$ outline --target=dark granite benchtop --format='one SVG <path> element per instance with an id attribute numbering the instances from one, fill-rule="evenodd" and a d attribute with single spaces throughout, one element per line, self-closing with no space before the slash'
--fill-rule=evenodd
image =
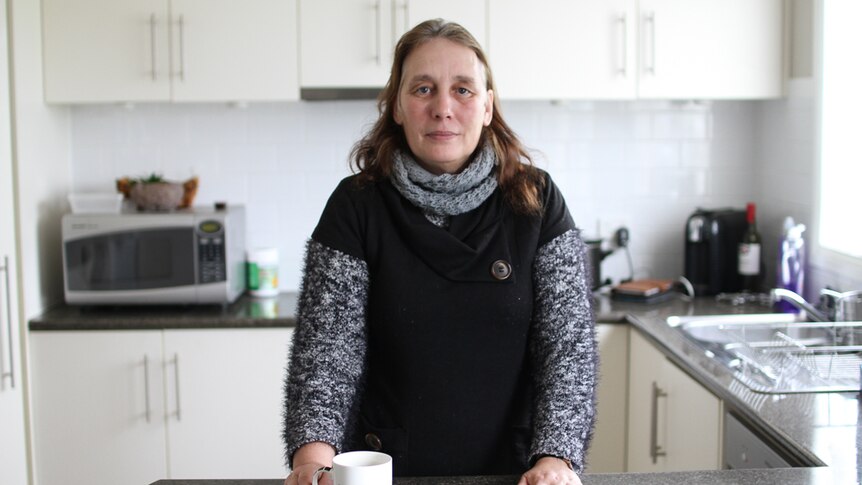
<path id="1" fill-rule="evenodd" d="M 753 485 L 806 485 L 847 483 L 839 481 L 828 469 L 804 468 L 707 471 L 662 473 L 587 474 L 582 477 L 583 485 L 621 485 L 625 484 L 652 485 L 681 484 L 694 485 L 744 484 Z M 393 479 L 393 485 L 516 485 L 519 481 L 517 476 L 477 476 L 475 477 L 406 477 Z M 249 480 L 238 479 L 236 480 L 160 480 L 150 485 L 283 485 L 284 479 L 271 479 Z"/>
<path id="2" fill-rule="evenodd" d="M 291 327 L 295 325 L 296 293 L 281 293 L 275 298 L 255 298 L 244 294 L 231 305 L 183 305 L 147 306 L 142 305 L 88 306 L 60 305 L 31 320 L 28 327 L 32 331 L 70 330 L 123 330 L 162 329 Z"/>
<path id="3" fill-rule="evenodd" d="M 776 470 L 748 470 L 693 472 L 665 474 L 586 474 L 583 483 L 595 485 L 629 483 L 776 484 L 860 483 L 862 433 L 859 426 L 860 404 L 858 393 L 784 394 L 759 394 L 740 384 L 729 371 L 709 359 L 703 351 L 666 324 L 666 318 L 673 316 L 771 312 L 769 308 L 754 305 L 736 306 L 718 302 L 713 298 L 699 298 L 689 302 L 680 298 L 652 304 L 619 302 L 601 296 L 596 302 L 599 323 L 629 324 L 648 338 L 672 360 L 724 401 L 726 408 L 741 417 L 746 423 L 781 449 L 792 461 L 811 467 Z M 137 307 L 80 307 L 61 305 L 30 321 L 31 331 L 155 329 L 291 327 L 295 325 L 296 293 L 285 293 L 272 300 L 260 300 L 245 296 L 229 306 Z M 512 477 L 397 478 L 394 485 L 479 485 L 516 484 Z M 157 482 L 161 485 L 281 485 L 281 480 L 232 480 L 210 481 L 169 480 Z"/>
<path id="4" fill-rule="evenodd" d="M 678 299 L 651 305 L 605 301 L 600 302 L 599 314 L 609 316 L 612 321 L 621 315 L 636 329 L 648 338 L 674 362 L 724 401 L 726 409 L 740 416 L 752 428 L 772 442 L 797 463 L 809 466 L 821 466 L 812 477 L 818 477 L 817 481 L 799 483 L 860 483 L 860 453 L 862 449 L 862 430 L 859 426 L 860 406 L 859 393 L 828 393 L 766 394 L 754 392 L 739 382 L 729 370 L 713 361 L 698 347 L 666 323 L 668 316 L 767 313 L 772 309 L 754 304 L 735 306 L 717 301 L 713 298 L 698 298 L 691 302 Z M 822 476 L 829 476 L 830 480 L 820 481 Z"/>

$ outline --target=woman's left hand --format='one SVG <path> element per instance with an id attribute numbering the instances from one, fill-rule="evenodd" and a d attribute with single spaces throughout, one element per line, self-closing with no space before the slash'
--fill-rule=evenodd
<path id="1" fill-rule="evenodd" d="M 554 457 L 543 457 L 538 460 L 532 468 L 522 475 L 520 480 L 517 485 L 580 485 L 582 483 L 576 473 L 570 469 L 568 465 L 562 460 Z"/>

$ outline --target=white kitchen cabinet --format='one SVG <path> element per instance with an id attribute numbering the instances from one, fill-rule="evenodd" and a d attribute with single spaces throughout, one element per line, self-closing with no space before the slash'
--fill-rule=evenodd
<path id="1" fill-rule="evenodd" d="M 284 375 L 292 329 L 237 329 L 233 330 L 171 330 L 164 333 L 167 411 L 168 420 L 170 477 L 175 479 L 256 478 L 285 478 L 283 432 Z"/>
<path id="2" fill-rule="evenodd" d="M 719 399 L 666 358 L 659 350 L 637 331 L 630 331 L 630 352 L 628 416 L 627 472 L 653 472 L 695 470 L 713 470 L 722 468 L 721 451 L 723 404 Z"/>
<path id="3" fill-rule="evenodd" d="M 629 325 L 618 323 L 599 323 L 596 327 L 600 365 L 600 373 L 597 391 L 597 420 L 592 443 L 588 452 L 586 469 L 587 473 L 625 473 L 626 424 L 626 409 L 628 382 L 628 362 L 629 352 L 628 343 Z"/>
<path id="4" fill-rule="evenodd" d="M 301 74 L 300 85 L 304 88 L 382 88 L 388 79 L 395 45 L 402 34 L 420 22 L 432 18 L 440 18 L 461 23 L 484 45 L 486 35 L 485 0 L 300 0 L 300 52 Z"/>
<path id="5" fill-rule="evenodd" d="M 22 371 L 20 324 L 18 300 L 17 255 L 14 188 L 10 121 L 6 1 L 0 3 L 0 484 L 27 484 L 27 469 L 24 403 Z"/>
<path id="6" fill-rule="evenodd" d="M 640 62 L 638 94 L 642 98 L 710 98 L 717 99 L 774 98 L 782 95 L 784 74 L 783 59 L 783 0 L 639 0 L 640 20 Z"/>
<path id="7" fill-rule="evenodd" d="M 412 27 L 426 20 L 438 18 L 458 23 L 468 30 L 484 49 L 487 47 L 487 25 L 486 4 L 485 0 L 393 0 L 396 10 L 395 16 L 396 34 L 395 41 Z M 392 50 L 396 45 L 393 41 Z"/>
<path id="8" fill-rule="evenodd" d="M 37 484 L 82 484 L 150 483 L 161 478 L 270 478 L 284 476 L 281 414 L 283 377 L 292 329 L 265 329 L 39 332 L 31 333 L 32 395 Z"/>
<path id="9" fill-rule="evenodd" d="M 492 66 L 500 99 L 566 99 L 579 98 L 602 99 L 629 99 L 636 97 L 636 60 L 637 0 L 609 0 L 598 2 L 591 0 L 537 0 L 527 3 L 520 0 L 495 0 L 489 3 L 489 48 Z"/>
<path id="10" fill-rule="evenodd" d="M 323 88 L 342 87 L 357 88 L 382 87 L 388 78 L 391 59 L 393 30 L 390 2 L 385 0 L 300 0 L 300 85 L 304 88 Z"/>
<path id="11" fill-rule="evenodd" d="M 78 484 L 109 485 L 121 483 L 149 483 L 167 476 L 165 414 L 163 394 L 162 352 L 161 331 L 129 331 L 125 332 L 34 332 L 30 335 L 32 385 L 33 426 L 37 484 Z"/>
<path id="12" fill-rule="evenodd" d="M 783 0 L 611 0 L 600 2 L 585 0 L 537 0 L 527 5 L 517 0 L 496 0 L 489 3 L 489 46 L 500 97 L 506 99 L 733 99 L 780 97 L 783 89 Z"/>
<path id="13" fill-rule="evenodd" d="M 298 99 L 296 0 L 252 0 L 241 2 L 226 0 L 43 0 L 43 51 L 46 102 L 59 103 L 166 101 L 245 101 Z"/>

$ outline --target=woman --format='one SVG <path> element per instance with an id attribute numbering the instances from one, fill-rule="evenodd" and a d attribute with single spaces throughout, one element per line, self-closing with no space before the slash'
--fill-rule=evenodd
<path id="1" fill-rule="evenodd" d="M 523 474 L 519 485 L 578 484 L 594 423 L 597 356 L 585 249 L 560 193 L 547 174 L 531 166 L 529 156 L 501 116 L 487 59 L 475 39 L 458 24 L 432 19 L 405 33 L 396 48 L 391 75 L 378 103 L 380 118 L 351 154 L 358 173 L 342 181 L 331 196 L 308 245 L 286 390 L 285 453 L 292 470 L 285 485 L 308 485 L 315 470 L 329 465 L 335 453 L 357 449 L 378 449 L 393 456 L 396 476 Z"/>

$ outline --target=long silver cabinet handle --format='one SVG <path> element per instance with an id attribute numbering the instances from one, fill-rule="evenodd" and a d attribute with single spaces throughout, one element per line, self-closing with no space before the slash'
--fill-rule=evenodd
<path id="1" fill-rule="evenodd" d="M 377 0 L 374 5 L 375 15 L 375 56 L 376 62 L 378 66 L 382 64 L 381 43 L 381 4 L 380 0 Z"/>
<path id="2" fill-rule="evenodd" d="M 4 380 L 9 377 L 12 390 L 16 387 L 15 378 L 15 368 L 13 336 L 13 324 L 11 306 L 10 278 L 9 275 L 10 271 L 8 259 L 8 256 L 4 255 L 3 260 L 3 265 L 0 269 L 4 272 L 5 292 L 5 308 L 7 328 L 7 335 L 8 361 L 9 363 L 8 372 L 4 371 L 0 377 Z"/>
<path id="3" fill-rule="evenodd" d="M 399 7 L 397 0 L 392 2 L 391 15 L 391 47 L 394 49 L 399 37 L 399 33 L 403 34 L 410 28 L 409 21 L 409 0 L 405 0 Z M 397 11 L 400 7 L 402 11 L 402 18 L 403 24 L 401 29 L 398 28 L 397 21 Z"/>
<path id="4" fill-rule="evenodd" d="M 178 19 L 179 34 L 179 57 L 180 65 L 178 74 L 179 80 L 185 82 L 185 70 L 184 53 L 185 49 L 184 44 L 184 16 L 180 15 Z"/>
<path id="5" fill-rule="evenodd" d="M 659 456 L 666 456 L 666 452 L 658 443 L 658 398 L 667 397 L 667 393 L 657 386 L 657 382 L 652 382 L 652 398 L 651 421 L 650 448 L 649 452 L 652 459 L 653 464 L 656 464 Z"/>
<path id="6" fill-rule="evenodd" d="M 618 17 L 617 21 L 621 35 L 619 37 L 620 46 L 618 50 L 620 54 L 618 61 L 617 73 L 626 78 L 627 74 L 627 37 L 628 33 L 627 20 L 627 14 L 623 14 Z"/>
<path id="7" fill-rule="evenodd" d="M 646 13 L 644 25 L 649 25 L 649 38 L 648 51 L 649 55 L 648 57 L 649 61 L 645 66 L 646 72 L 654 76 L 656 72 L 656 57 L 655 34 L 656 24 L 654 11 L 647 14 Z"/>
<path id="8" fill-rule="evenodd" d="M 154 12 L 150 16 L 149 26 L 150 28 L 150 36 L 151 58 L 151 78 L 153 82 L 157 82 L 156 53 L 156 16 Z"/>
<path id="9" fill-rule="evenodd" d="M 147 423 L 151 422 L 150 390 L 149 379 L 149 366 L 148 355 L 145 354 L 143 359 L 144 375 L 144 383 L 145 391 L 144 395 L 145 399 L 145 418 Z"/>
<path id="10" fill-rule="evenodd" d="M 176 409 L 175 413 L 176 415 L 177 421 L 181 421 L 180 390 L 180 378 L 179 365 L 178 354 L 175 353 L 172 362 L 174 367 L 175 399 Z"/>

